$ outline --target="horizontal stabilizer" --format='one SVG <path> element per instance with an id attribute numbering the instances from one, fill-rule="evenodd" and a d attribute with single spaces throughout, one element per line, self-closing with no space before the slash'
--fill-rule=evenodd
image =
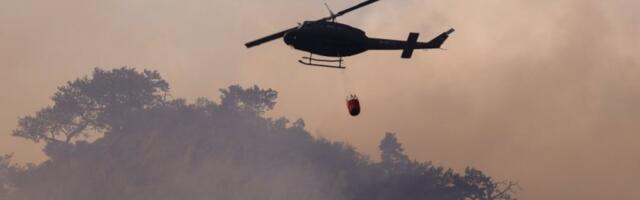
<path id="1" fill-rule="evenodd" d="M 416 48 L 417 42 L 419 35 L 419 33 L 410 33 L 408 37 L 406 45 L 404 49 L 403 50 L 401 57 L 405 59 L 408 59 L 412 57 L 412 54 L 415 48 Z"/>

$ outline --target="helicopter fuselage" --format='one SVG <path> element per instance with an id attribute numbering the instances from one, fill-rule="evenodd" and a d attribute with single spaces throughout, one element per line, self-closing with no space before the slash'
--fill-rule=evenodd
<path id="1" fill-rule="evenodd" d="M 410 59 L 415 49 L 435 49 L 440 48 L 449 35 L 455 31 L 451 29 L 426 42 L 418 42 L 419 33 L 411 32 L 406 40 L 397 40 L 370 38 L 362 30 L 348 25 L 335 22 L 336 18 L 358 9 L 379 1 L 380 0 L 367 0 L 363 2 L 335 13 L 329 9 L 331 15 L 317 20 L 304 22 L 298 26 L 283 30 L 243 44 L 248 48 L 251 48 L 283 37 L 285 43 L 295 49 L 311 53 L 308 57 L 302 57 L 303 60 L 298 60 L 301 64 L 316 66 L 342 68 L 342 58 L 362 53 L 369 50 L 402 50 L 401 58 Z M 339 57 L 336 59 L 314 58 L 313 54 L 329 57 Z M 313 63 L 315 62 L 328 63 L 337 62 L 338 66 Z"/>
<path id="2" fill-rule="evenodd" d="M 299 26 L 298 28 L 286 33 L 283 38 L 286 44 L 296 49 L 314 54 L 330 57 L 346 57 L 362 53 L 368 50 L 405 50 L 403 53 L 403 58 L 409 58 L 413 49 L 422 49 L 439 48 L 444 41 L 453 30 L 447 31 L 428 43 L 417 42 L 418 34 L 412 32 L 406 41 L 374 38 L 369 38 L 363 30 L 344 24 L 338 23 L 331 21 L 308 21 Z"/>
<path id="3" fill-rule="evenodd" d="M 332 22 L 304 22 L 297 30 L 287 33 L 283 38 L 286 44 L 296 49 L 324 56 L 333 57 L 345 57 L 355 55 L 367 51 L 367 43 L 369 39 L 362 30 L 348 25 Z"/>

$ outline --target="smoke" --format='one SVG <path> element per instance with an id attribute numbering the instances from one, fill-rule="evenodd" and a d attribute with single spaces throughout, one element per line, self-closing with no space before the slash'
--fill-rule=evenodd
<path id="1" fill-rule="evenodd" d="M 121 68 L 109 71 L 96 69 L 92 77 L 79 79 L 60 87 L 52 99 L 55 104 L 19 120 L 19 127 L 14 132 L 14 136 L 38 142 L 46 141 L 44 151 L 49 159 L 38 165 L 19 166 L 10 164 L 11 155 L 0 157 L 0 199 L 185 199 L 414 199 L 465 199 L 470 198 L 511 200 L 516 184 L 510 182 L 506 185 L 494 181 L 479 170 L 468 168 L 462 174 L 433 165 L 429 162 L 410 161 L 394 133 L 387 133 L 380 146 L 382 162 L 373 162 L 346 144 L 311 136 L 305 129 L 305 122 L 300 119 L 291 124 L 286 118 L 264 118 L 263 114 L 274 107 L 277 91 L 257 87 L 245 88 L 235 85 L 222 90 L 220 104 L 202 97 L 191 105 L 180 99 L 167 99 L 168 85 L 157 72 L 147 71 L 139 73 L 133 69 Z M 95 141 L 85 141 L 88 136 L 97 137 Z"/>
<path id="2" fill-rule="evenodd" d="M 399 35 L 409 27 L 417 27 L 428 23 L 430 32 L 446 30 L 447 26 L 455 26 L 458 30 L 445 45 L 450 51 L 419 54 L 411 64 L 390 59 L 361 62 L 367 67 L 378 63 L 379 68 L 363 68 L 360 74 L 394 67 L 392 78 L 368 77 L 364 75 L 353 79 L 380 84 L 363 86 L 362 91 L 378 94 L 372 101 L 379 107 L 395 102 L 376 114 L 402 113 L 403 118 L 380 117 L 379 121 L 391 121 L 386 124 L 416 141 L 408 144 L 410 152 L 421 152 L 421 158 L 431 157 L 458 166 L 473 164 L 494 173 L 514 177 L 523 183 L 523 197 L 534 199 L 601 199 L 606 198 L 633 199 L 638 198 L 637 194 L 614 192 L 629 189 L 629 185 L 638 174 L 631 169 L 637 166 L 636 132 L 640 127 L 636 122 L 640 117 L 640 86 L 637 81 L 640 76 L 638 49 L 638 16 L 627 8 L 638 8 L 637 2 L 627 1 L 602 2 L 592 1 L 556 1 L 552 2 L 508 1 L 457 2 L 431 1 L 412 1 L 414 6 L 408 11 L 388 11 L 382 16 L 404 13 L 423 13 L 420 15 L 386 19 L 375 18 L 366 24 L 369 30 Z M 374 92 L 365 87 L 385 87 L 391 92 Z M 598 192 L 591 192 L 594 186 L 600 184 Z M 394 21 L 409 22 L 409 25 L 394 23 Z M 451 148 L 460 145 L 466 148 Z"/>
<path id="3" fill-rule="evenodd" d="M 477 166 L 501 177 L 519 181 L 525 189 L 520 196 L 527 199 L 601 199 L 605 198 L 636 199 L 638 195 L 621 191 L 630 190 L 638 163 L 637 131 L 640 127 L 636 122 L 640 117 L 640 87 L 639 48 L 638 3 L 634 1 L 564 1 L 405 1 L 401 3 L 384 1 L 362 10 L 362 16 L 345 17 L 341 20 L 364 29 L 369 36 L 404 39 L 409 31 L 421 31 L 421 40 L 426 41 L 451 27 L 458 29 L 444 45 L 447 51 L 416 52 L 410 61 L 399 59 L 399 52 L 369 52 L 365 55 L 347 58 L 347 72 L 353 81 L 355 91 L 361 98 L 364 113 L 358 120 L 338 117 L 333 120 L 326 119 L 326 115 L 336 116 L 341 115 L 340 104 L 327 96 L 337 99 L 340 95 L 332 92 L 305 97 L 283 97 L 282 113 L 294 113 L 307 119 L 312 127 L 329 137 L 347 141 L 368 152 L 373 152 L 376 146 L 370 135 L 377 130 L 392 130 L 407 138 L 407 151 L 421 159 L 431 159 L 449 166 Z M 295 66 L 277 70 L 298 72 L 294 77 L 305 77 L 304 81 L 290 79 L 286 85 L 273 81 L 261 81 L 286 93 L 309 94 L 302 88 L 307 87 L 341 91 L 331 83 L 340 80 L 336 75 L 312 69 L 298 70 Z M 314 109 L 290 105 L 294 102 L 315 102 Z M 265 71 L 256 72 L 246 71 L 249 80 L 259 79 Z M 286 61 L 275 61 L 287 67 Z M 281 57 L 297 55 L 288 53 Z M 259 62 L 269 59 L 258 58 Z"/>
<path id="4" fill-rule="evenodd" d="M 632 189 L 638 171 L 637 122 L 640 117 L 640 57 L 640 29 L 639 2 L 632 0 L 596 1 L 592 0 L 529 1 L 522 0 L 506 1 L 423 0 L 381 1 L 338 20 L 365 29 L 370 36 L 404 39 L 409 31 L 421 32 L 422 42 L 452 27 L 458 29 L 445 44 L 448 51 L 415 52 L 412 60 L 400 60 L 398 52 L 368 52 L 364 55 L 347 58 L 347 73 L 354 91 L 361 99 L 364 113 L 358 118 L 351 118 L 345 113 L 342 72 L 297 66 L 295 60 L 306 53 L 293 51 L 277 41 L 251 50 L 242 49 L 243 42 L 293 25 L 302 20 L 327 15 L 320 1 L 189 1 L 185 2 L 147 1 L 118 1 L 81 3 L 77 1 L 42 2 L 9 0 L 0 3 L 0 65 L 3 71 L 1 88 L 16 94 L 4 93 L 0 99 L 3 105 L 2 130 L 12 130 L 16 117 L 34 111 L 49 103 L 45 99 L 63 82 L 85 74 L 95 66 L 145 66 L 160 70 L 173 85 L 174 95 L 183 97 L 216 96 L 214 85 L 255 84 L 280 90 L 279 107 L 268 115 L 303 117 L 312 133 L 352 144 L 364 152 L 375 154 L 379 137 L 385 131 L 395 131 L 404 139 L 407 152 L 419 160 L 434 160 L 445 165 L 460 168 L 471 164 L 501 178 L 517 180 L 525 189 L 520 196 L 524 199 L 639 199 Z M 39 149 L 4 136 L 0 151 L 15 151 L 17 158 L 29 157 Z M 334 11 L 358 1 L 329 2 Z"/>
<path id="5" fill-rule="evenodd" d="M 144 100 L 160 93 L 140 94 L 125 94 L 127 89 L 119 88 L 114 83 L 115 71 L 105 83 L 74 94 L 63 93 L 81 99 L 78 94 L 93 93 L 101 94 L 96 98 L 85 96 L 99 103 L 103 109 L 96 114 L 95 125 L 79 127 L 83 129 L 108 130 L 94 142 L 87 142 L 78 137 L 73 140 L 59 139 L 54 136 L 47 140 L 44 151 L 50 159 L 41 164 L 25 167 L 7 165 L 9 157 L 0 157 L 0 198 L 17 199 L 244 199 L 342 199 L 345 182 L 336 175 L 347 172 L 330 168 L 361 161 L 359 155 L 343 144 L 312 138 L 304 129 L 304 122 L 289 123 L 285 118 L 275 120 L 263 118 L 260 114 L 273 106 L 276 92 L 252 88 L 245 90 L 234 85 L 224 92 L 225 96 L 220 104 L 204 99 L 198 100 L 197 104 L 187 104 L 182 100 L 163 101 L 161 105 L 154 105 Z M 127 83 L 144 82 L 143 78 L 131 76 L 124 67 L 120 72 L 121 81 Z M 64 112 L 65 106 L 79 101 L 56 101 L 53 112 Z M 120 109 L 131 109 L 124 115 L 111 115 Z M 22 129 L 21 133 L 37 135 L 37 131 Z M 60 126 L 69 125 L 53 118 L 52 123 L 61 122 Z M 100 129 L 103 123 L 109 124 L 109 129 Z M 102 98 L 114 93 L 114 98 Z M 5 188 L 16 188 L 6 193 Z M 36 120 L 31 124 L 37 124 L 43 120 Z M 79 91 L 78 86 L 70 86 Z"/>

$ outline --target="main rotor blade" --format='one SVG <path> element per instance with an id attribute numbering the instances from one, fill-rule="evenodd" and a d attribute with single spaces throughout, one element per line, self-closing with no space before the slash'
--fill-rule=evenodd
<path id="1" fill-rule="evenodd" d="M 248 48 L 249 48 L 260 45 L 264 43 L 269 42 L 273 40 L 278 39 L 282 37 L 287 33 L 293 31 L 297 29 L 297 27 L 294 27 L 271 35 L 258 39 L 254 41 L 249 42 L 244 45 Z"/>
<path id="2" fill-rule="evenodd" d="M 326 17 L 319 20 L 317 21 L 325 21 L 333 19 L 341 16 L 345 14 L 360 8 L 364 7 L 368 5 L 376 2 L 380 0 L 368 0 L 359 4 L 344 10 L 337 13 L 332 16 Z"/>
<path id="3" fill-rule="evenodd" d="M 251 48 L 262 44 L 282 37 L 287 33 L 295 30 L 299 27 L 295 27 L 264 37 L 247 43 L 244 45 L 248 48 Z M 361 3 L 344 10 L 332 15 L 332 16 L 327 17 L 317 20 L 318 21 L 325 21 L 329 20 L 334 19 L 343 15 L 350 12 L 368 5 L 376 2 L 380 0 L 368 0 L 366 1 Z"/>

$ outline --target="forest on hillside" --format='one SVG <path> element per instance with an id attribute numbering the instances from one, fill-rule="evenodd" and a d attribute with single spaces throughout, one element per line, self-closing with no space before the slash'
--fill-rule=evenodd
<path id="1" fill-rule="evenodd" d="M 0 200 L 139 200 L 202 199 L 243 200 L 266 199 L 281 200 L 308 199 L 362 200 L 413 199 L 463 200 L 512 200 L 517 187 L 516 183 L 496 181 L 481 171 L 470 167 L 462 172 L 434 165 L 426 161 L 416 161 L 409 158 L 395 134 L 387 133 L 380 143 L 380 161 L 376 161 L 358 152 L 350 145 L 314 136 L 306 130 L 303 119 L 291 121 L 285 118 L 268 118 L 264 114 L 275 107 L 278 92 L 256 86 L 244 88 L 236 84 L 222 89 L 219 101 L 201 98 L 189 103 L 184 99 L 171 97 L 169 84 L 155 71 L 123 67 L 109 70 L 96 68 L 91 75 L 67 82 L 51 96 L 52 105 L 43 108 L 37 112 L 20 118 L 12 135 L 45 144 L 44 152 L 49 159 L 43 163 L 19 165 L 11 162 L 11 153 L 0 157 Z"/>

